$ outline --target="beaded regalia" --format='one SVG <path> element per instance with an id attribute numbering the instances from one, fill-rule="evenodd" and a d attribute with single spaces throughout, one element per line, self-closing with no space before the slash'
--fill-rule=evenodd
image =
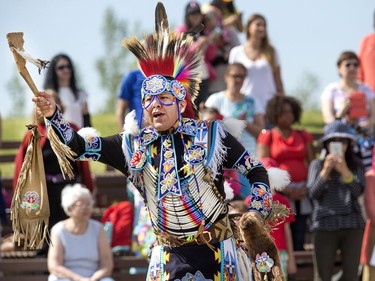
<path id="1" fill-rule="evenodd" d="M 156 244 L 152 249 L 147 280 L 153 281 L 160 280 L 252 280 L 251 264 L 247 255 L 234 238 L 228 217 L 228 204 L 225 199 L 223 172 L 225 168 L 237 170 L 249 180 L 251 187 L 250 213 L 257 213 L 262 219 L 268 218 L 272 210 L 272 197 L 269 186 L 267 171 L 254 155 L 250 154 L 233 136 L 226 131 L 222 123 L 218 121 L 207 122 L 193 119 L 194 115 L 192 101 L 199 92 L 199 74 L 197 69 L 202 59 L 201 55 L 190 35 L 178 34 L 168 30 L 168 21 L 163 4 L 158 3 L 156 10 L 156 23 L 155 32 L 141 41 L 134 37 L 123 41 L 123 45 L 133 52 L 138 59 L 139 66 L 146 78 L 142 85 L 142 105 L 145 111 L 155 108 L 167 108 L 171 112 L 177 113 L 178 118 L 172 127 L 164 131 L 159 131 L 151 126 L 134 128 L 137 122 L 127 117 L 125 121 L 125 129 L 123 133 L 107 137 L 79 137 L 63 119 L 59 110 L 49 120 L 52 128 L 59 132 L 60 139 L 79 155 L 77 160 L 96 160 L 112 166 L 128 176 L 143 197 L 148 211 L 156 238 Z M 179 106 L 186 101 L 187 105 L 183 113 Z"/>

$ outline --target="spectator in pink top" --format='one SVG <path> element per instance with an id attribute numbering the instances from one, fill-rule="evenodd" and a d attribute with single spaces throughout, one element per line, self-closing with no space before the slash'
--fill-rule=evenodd
<path id="1" fill-rule="evenodd" d="M 185 8 L 184 23 L 176 28 L 175 32 L 182 33 L 194 33 L 193 29 L 203 23 L 204 19 L 199 3 L 195 1 L 191 1 L 187 3 Z M 200 91 L 198 96 L 195 101 L 195 105 L 199 108 L 203 108 L 205 102 L 208 97 L 209 79 L 209 71 L 207 63 L 203 63 L 200 67 L 199 73 L 200 71 L 202 81 L 200 85 Z M 196 43 L 202 51 L 203 54 L 205 54 L 209 43 L 207 37 L 202 29 L 202 31 L 194 36 Z M 205 57 L 205 61 L 207 61 L 206 56 Z"/>

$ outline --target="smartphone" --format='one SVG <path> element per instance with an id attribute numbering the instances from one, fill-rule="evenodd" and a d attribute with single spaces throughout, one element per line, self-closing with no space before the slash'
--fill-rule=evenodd
<path id="1" fill-rule="evenodd" d="M 335 154 L 341 156 L 343 156 L 343 147 L 342 142 L 330 142 L 329 145 L 329 153 L 331 154 Z"/>

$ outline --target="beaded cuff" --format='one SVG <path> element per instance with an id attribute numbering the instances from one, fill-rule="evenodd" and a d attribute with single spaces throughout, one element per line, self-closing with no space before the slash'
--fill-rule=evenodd
<path id="1" fill-rule="evenodd" d="M 259 213 L 262 217 L 264 219 L 268 217 L 272 210 L 272 195 L 270 189 L 266 184 L 258 182 L 256 182 L 252 184 L 251 196 L 251 200 L 250 205 L 248 210 L 251 211 L 255 211 Z"/>
<path id="2" fill-rule="evenodd" d="M 78 160 L 91 160 L 95 161 L 99 160 L 99 159 L 101 155 L 100 153 L 102 148 L 102 143 L 100 137 L 96 136 L 94 137 L 90 136 L 92 137 L 83 137 L 85 142 L 85 153 L 84 153 L 77 158 L 75 159 Z"/>
<path id="3" fill-rule="evenodd" d="M 57 132 L 60 139 L 63 143 L 67 145 L 72 141 L 74 134 L 73 135 L 73 130 L 68 122 L 65 121 L 59 108 L 57 106 L 57 109 L 54 115 L 49 119 L 46 120 L 48 120 L 47 127 L 52 126 L 55 131 L 56 132 Z"/>

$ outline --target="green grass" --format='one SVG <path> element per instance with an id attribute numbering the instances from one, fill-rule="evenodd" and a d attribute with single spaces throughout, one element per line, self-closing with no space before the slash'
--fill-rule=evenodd
<path id="1" fill-rule="evenodd" d="M 324 125 L 321 112 L 319 111 L 308 111 L 303 113 L 301 120 L 301 123 L 296 125 L 296 128 L 302 129 L 306 129 L 308 132 L 313 133 L 322 133 Z"/>
<path id="2" fill-rule="evenodd" d="M 9 118 L 2 120 L 2 140 L 14 140 L 21 141 L 24 135 L 27 130 L 25 125 L 32 122 L 31 118 Z M 108 113 L 106 114 L 99 114 L 92 116 L 92 122 L 94 127 L 99 131 L 101 136 L 106 136 L 114 134 L 118 132 L 118 126 L 116 122 L 114 113 Z M 302 128 L 312 133 L 317 133 L 322 132 L 323 123 L 320 111 L 309 111 L 303 113 L 301 123 L 296 125 L 296 128 L 302 129 Z M 0 163 L 0 169 L 3 175 L 8 176 L 13 175 L 14 165 L 13 163 Z M 97 162 L 90 162 L 91 171 L 96 174 L 105 172 L 105 165 Z"/>

